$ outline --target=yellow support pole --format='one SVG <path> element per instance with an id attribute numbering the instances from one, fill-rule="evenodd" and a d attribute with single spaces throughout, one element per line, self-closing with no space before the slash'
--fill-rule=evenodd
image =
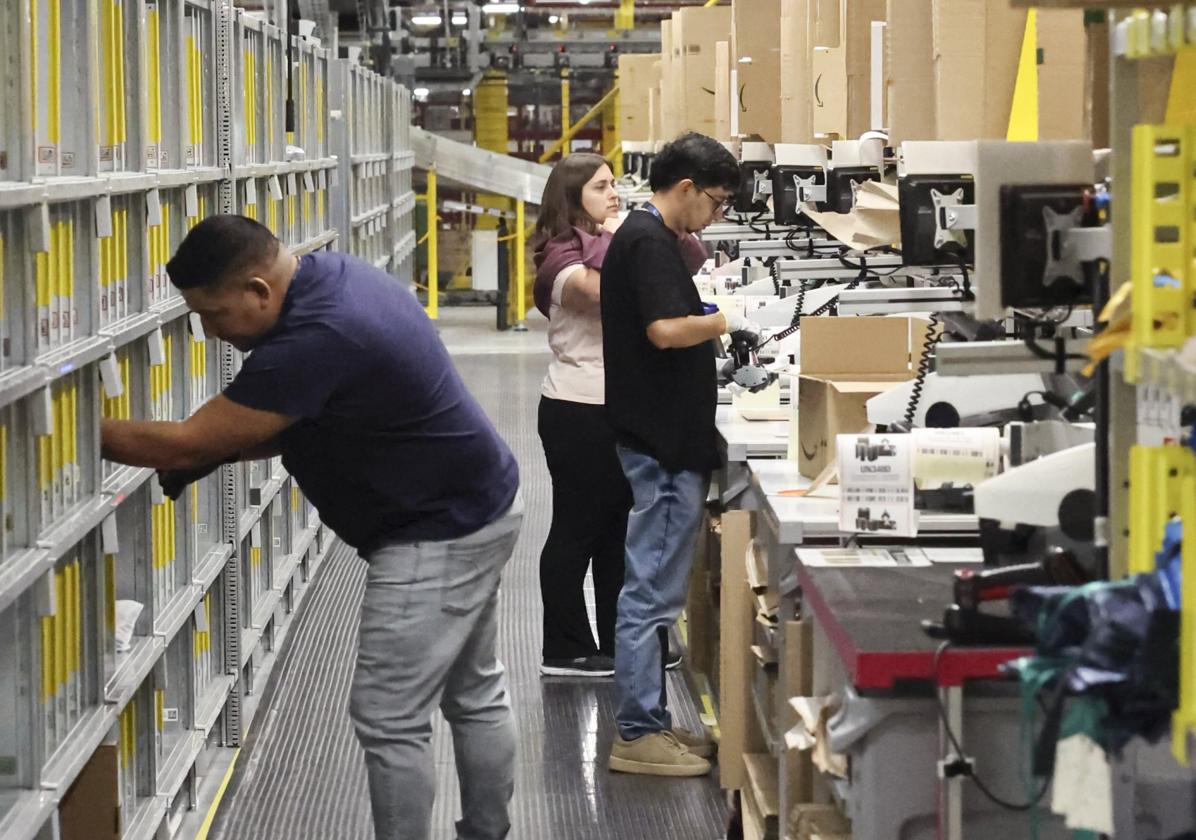
<path id="1" fill-rule="evenodd" d="M 635 0 L 620 0 L 619 8 L 615 11 L 615 29 L 621 31 L 633 30 L 635 26 L 634 7 Z"/>
<path id="2" fill-rule="evenodd" d="M 426 200 L 428 224 L 427 251 L 428 279 L 428 292 L 427 311 L 428 317 L 434 320 L 438 319 L 438 299 L 439 289 L 438 276 L 437 191 L 437 176 L 435 170 L 431 169 L 427 174 L 427 196 Z"/>
<path id="3" fill-rule="evenodd" d="M 618 178 L 623 176 L 621 146 L 619 130 L 620 110 L 620 99 L 618 95 L 610 99 L 603 111 L 602 122 L 602 148 L 605 158 L 611 166 L 614 176 Z"/>
<path id="4" fill-rule="evenodd" d="M 521 325 L 525 322 L 527 308 L 526 295 L 526 260 L 525 245 L 526 241 L 525 224 L 525 202 L 517 199 L 516 206 L 516 238 L 515 242 L 516 276 L 516 302 L 517 324 Z"/>
<path id="5" fill-rule="evenodd" d="M 573 135 L 570 131 L 570 91 L 569 68 L 562 68 L 561 75 L 561 151 L 562 157 L 567 156 L 571 151 L 571 139 Z"/>

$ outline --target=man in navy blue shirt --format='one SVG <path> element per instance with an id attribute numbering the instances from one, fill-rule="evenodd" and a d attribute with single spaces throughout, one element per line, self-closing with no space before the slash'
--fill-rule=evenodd
<path id="1" fill-rule="evenodd" d="M 233 383 L 183 422 L 102 421 L 103 456 L 116 462 L 158 468 L 164 488 L 173 495 L 223 462 L 279 456 L 326 523 L 369 562 L 350 710 L 366 759 L 376 836 L 381 840 L 423 840 L 430 836 L 434 781 L 430 744 L 432 711 L 440 707 L 453 732 L 464 815 L 456 830 L 461 840 L 498 840 L 509 833 L 508 805 L 513 791 L 515 736 L 504 671 L 495 654 L 497 592 L 501 571 L 513 551 L 522 519 L 518 469 L 513 456 L 462 382 L 433 326 L 413 296 L 385 273 L 349 255 L 323 251 L 296 258 L 261 224 L 241 216 L 218 216 L 201 221 L 185 238 L 166 270 L 208 332 L 249 353 Z"/>

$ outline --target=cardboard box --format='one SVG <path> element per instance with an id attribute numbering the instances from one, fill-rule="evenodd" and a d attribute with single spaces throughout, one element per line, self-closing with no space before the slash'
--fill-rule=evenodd
<path id="1" fill-rule="evenodd" d="M 912 377 L 911 358 L 916 359 L 925 338 L 925 323 L 908 318 L 866 317 L 820 317 L 802 319 L 800 338 L 801 373 L 798 384 L 799 447 L 798 458 L 799 470 L 804 477 L 815 478 L 836 458 L 836 435 L 864 432 L 867 427 L 866 400 Z M 911 342 L 914 332 L 920 337 Z"/>
<path id="2" fill-rule="evenodd" d="M 681 70 L 677 68 L 677 56 L 674 46 L 674 28 L 675 24 L 673 20 L 664 20 L 661 24 L 661 77 L 659 102 L 660 108 L 660 134 L 652 139 L 667 142 L 680 134 L 679 99 L 678 93 Z"/>
<path id="3" fill-rule="evenodd" d="M 1080 9 L 1043 9 L 1036 13 L 1038 68 L 1039 140 L 1087 139 L 1090 133 L 1085 124 L 1086 109 L 1085 88 L 1087 39 L 1084 30 L 1083 13 Z"/>
<path id="4" fill-rule="evenodd" d="M 810 32 L 812 40 L 812 76 L 813 128 L 816 139 L 856 139 L 871 127 L 870 101 L 871 69 L 871 23 L 886 20 L 886 0 L 810 0 L 810 12 L 814 17 Z"/>
<path id="5" fill-rule="evenodd" d="M 729 41 L 718 41 L 715 46 L 715 84 L 714 88 L 715 108 L 715 132 L 712 136 L 719 141 L 730 142 L 732 138 L 731 117 L 731 46 Z"/>
<path id="6" fill-rule="evenodd" d="M 780 23 L 782 0 L 735 0 L 733 11 L 731 69 L 735 70 L 739 103 L 738 116 L 738 133 L 744 137 L 757 136 L 763 141 L 771 144 L 781 142 L 781 113 L 778 107 L 782 71 Z"/>
<path id="7" fill-rule="evenodd" d="M 932 0 L 888 0 L 886 38 L 886 99 L 890 144 L 895 147 L 905 140 L 937 140 L 935 116 L 935 89 L 932 28 Z"/>
<path id="8" fill-rule="evenodd" d="M 806 618 L 800 620 L 786 621 L 783 628 L 783 654 L 779 666 L 779 679 L 781 696 L 778 700 L 778 721 L 782 735 L 798 725 L 799 717 L 788 701 L 789 698 L 811 696 L 813 692 L 813 662 L 812 658 L 813 626 L 812 619 Z M 781 802 L 806 802 L 812 800 L 814 772 L 810 751 L 786 749 L 780 782 L 783 787 Z"/>
<path id="9" fill-rule="evenodd" d="M 1007 3 L 984 0 L 932 0 L 932 31 L 934 55 L 935 117 L 939 140 L 1006 139 L 1018 64 L 1025 29 L 1026 10 L 1010 8 Z"/>
<path id="10" fill-rule="evenodd" d="M 102 744 L 97 749 L 64 796 L 59 807 L 60 833 L 62 840 L 119 840 L 122 834 L 119 791 L 118 746 Z"/>
<path id="11" fill-rule="evenodd" d="M 780 113 L 782 142 L 807 144 L 813 142 L 811 96 L 811 61 L 812 55 L 809 43 L 807 5 L 806 0 L 782 0 L 780 15 L 780 39 L 781 63 L 784 70 L 780 78 Z"/>
<path id="12" fill-rule="evenodd" d="M 693 130 L 711 137 L 715 132 L 715 43 L 726 38 L 731 29 L 731 7 L 688 7 L 674 13 L 672 32 L 673 73 L 677 75 L 673 92 L 677 96 L 679 123 L 676 134 Z"/>
<path id="13" fill-rule="evenodd" d="M 1109 108 L 1110 86 L 1110 52 L 1108 23 L 1103 22 L 1085 24 L 1087 42 L 1084 99 L 1085 105 L 1085 121 L 1094 149 L 1109 148 L 1110 113 Z"/>
<path id="14" fill-rule="evenodd" d="M 623 140 L 636 141 L 648 141 L 652 140 L 651 127 L 651 99 L 649 94 L 659 83 L 660 54 L 624 54 L 619 56 L 619 99 L 620 133 Z"/>
<path id="15" fill-rule="evenodd" d="M 766 751 L 752 704 L 751 687 L 755 660 L 749 650 L 754 630 L 755 609 L 753 596 L 748 586 L 745 559 L 753 536 L 754 520 L 751 511 L 726 511 L 721 518 L 721 542 L 719 720 L 720 736 L 718 761 L 720 784 L 724 789 L 742 789 L 747 783 L 744 755 Z"/>
<path id="16" fill-rule="evenodd" d="M 702 675 L 714 683 L 718 676 L 719 662 L 717 657 L 718 639 L 718 615 L 714 598 L 716 574 L 718 570 L 719 548 L 709 515 L 704 514 L 689 581 L 686 604 L 688 666 L 693 673 Z"/>

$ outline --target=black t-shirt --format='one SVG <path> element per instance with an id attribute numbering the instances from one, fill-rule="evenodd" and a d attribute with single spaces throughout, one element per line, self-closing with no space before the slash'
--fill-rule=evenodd
<path id="1" fill-rule="evenodd" d="M 658 349 L 647 337 L 646 329 L 653 321 L 703 314 L 700 297 L 682 257 L 676 235 L 649 211 L 635 211 L 621 224 L 608 249 L 601 272 L 601 298 L 607 415 L 621 443 L 653 457 L 669 471 L 709 471 L 716 465 L 715 422 L 717 383 L 713 342 L 682 349 Z"/>

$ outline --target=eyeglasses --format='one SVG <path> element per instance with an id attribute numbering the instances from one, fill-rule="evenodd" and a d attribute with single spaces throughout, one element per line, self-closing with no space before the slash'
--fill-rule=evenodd
<path id="1" fill-rule="evenodd" d="M 713 201 L 716 212 L 724 212 L 731 208 L 734 200 L 734 196 L 728 196 L 727 198 L 721 199 L 711 194 L 701 187 L 697 189 Z"/>

